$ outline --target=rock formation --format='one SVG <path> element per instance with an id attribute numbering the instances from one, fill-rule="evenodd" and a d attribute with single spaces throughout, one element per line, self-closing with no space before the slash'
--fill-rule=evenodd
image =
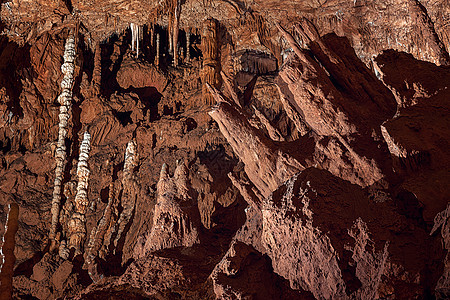
<path id="1" fill-rule="evenodd" d="M 95 261 L 97 257 L 105 258 L 113 250 L 119 250 L 118 241 L 124 239 L 124 229 L 129 224 L 135 209 L 136 200 L 138 188 L 138 184 L 136 181 L 134 171 L 138 164 L 139 159 L 136 142 L 132 140 L 127 145 L 125 153 L 123 173 L 121 183 L 121 191 L 111 182 L 109 189 L 108 201 L 102 216 L 97 225 L 92 229 L 89 241 L 86 248 L 85 257 L 85 265 L 92 280 L 97 281 L 103 276 L 97 272 L 97 265 Z M 122 209 L 119 216 L 117 210 L 119 202 Z M 117 197 L 121 194 L 120 198 Z M 110 246 L 112 243 L 112 249 Z"/>
<path id="2" fill-rule="evenodd" d="M 2 299 L 11 299 L 13 292 L 13 275 L 14 267 L 16 259 L 14 254 L 15 242 L 15 236 L 18 229 L 19 206 L 15 203 L 9 204 L 9 210 L 6 225 L 5 232 L 2 238 L 3 244 L 1 248 L 2 264 L 0 268 L 0 284 L 1 288 L 0 297 Z"/>
<path id="3" fill-rule="evenodd" d="M 158 250 L 182 246 L 189 247 L 200 242 L 199 219 L 197 208 L 194 204 L 189 192 L 188 179 L 188 170 L 183 162 L 178 162 L 173 177 L 169 177 L 167 164 L 163 164 L 156 190 L 156 201 L 153 219 L 152 229 L 145 242 L 142 249 L 137 249 L 136 253 L 137 257 L 142 257 L 148 252 L 152 252 Z"/>
<path id="4" fill-rule="evenodd" d="M 65 146 L 67 134 L 69 129 L 68 124 L 72 107 L 72 91 L 74 79 L 74 65 L 76 50 L 75 40 L 73 36 L 70 36 L 66 42 L 64 54 L 64 64 L 61 66 L 61 70 L 64 75 L 61 85 L 62 92 L 58 98 L 58 101 L 60 105 L 59 122 L 59 128 L 57 146 L 55 153 L 55 157 L 57 164 L 55 171 L 55 177 L 51 213 L 52 211 L 52 221 L 49 235 L 49 239 L 54 243 L 58 223 L 61 199 L 61 190 L 67 155 Z"/>
<path id="5" fill-rule="evenodd" d="M 206 19 L 203 25 L 202 34 L 202 41 L 201 48 L 203 56 L 203 66 L 201 74 L 201 77 L 203 85 L 203 96 L 205 100 L 205 104 L 213 104 L 212 99 L 207 89 L 207 84 L 211 85 L 217 88 L 220 86 L 220 78 L 219 74 L 220 68 L 218 57 L 218 25 L 217 20 L 211 19 Z"/>
<path id="6" fill-rule="evenodd" d="M 91 137 L 89 133 L 85 131 L 83 138 L 83 140 L 80 146 L 80 150 L 77 169 L 77 173 L 78 181 L 76 189 L 76 194 L 74 200 L 74 211 L 68 223 L 68 249 L 75 248 L 75 255 L 81 254 L 81 249 L 83 245 L 86 234 L 86 213 L 90 202 L 88 198 L 88 185 L 90 173 L 91 173 L 88 167 L 88 162 L 90 147 L 90 141 Z"/>
<path id="7" fill-rule="evenodd" d="M 91 299 L 104 298 L 137 299 L 449 299 L 449 210 L 450 146 L 448 142 L 450 69 L 449 64 L 449 4 L 442 0 L 392 0 L 322 1 L 264 0 L 244 1 L 190 0 L 138 1 L 104 0 L 48 1 L 4 1 L 0 8 L 0 233 L 4 238 L 0 245 L 17 259 L 4 264 L 0 292 L 13 299 Z M 8 217 L 10 202 L 21 206 L 16 218 Z M 15 239 L 6 238 L 17 228 Z M 4 229 L 13 218 L 17 224 Z"/>

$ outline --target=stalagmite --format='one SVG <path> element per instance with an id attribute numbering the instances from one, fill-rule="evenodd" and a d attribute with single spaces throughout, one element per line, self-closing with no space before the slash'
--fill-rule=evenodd
<path id="1" fill-rule="evenodd" d="M 76 52 L 74 36 L 70 36 L 66 42 L 64 56 L 64 62 L 61 68 L 64 77 L 61 83 L 62 92 L 58 98 L 60 104 L 59 125 L 59 130 L 56 153 L 55 156 L 56 162 L 54 186 L 51 211 L 52 215 L 51 227 L 50 229 L 49 238 L 51 242 L 51 251 L 56 247 L 55 243 L 56 231 L 59 218 L 61 195 L 61 190 L 64 171 L 66 163 L 66 152 L 65 141 L 68 131 L 68 121 L 70 117 L 71 110 L 72 92 L 74 78 L 74 64 Z"/>
<path id="2" fill-rule="evenodd" d="M 96 227 L 93 228 L 90 235 L 89 241 L 86 248 L 85 257 L 85 263 L 84 267 L 88 270 L 89 275 L 94 282 L 98 281 L 102 276 L 98 274 L 97 269 L 97 265 L 94 259 L 99 255 L 99 251 L 103 245 L 104 237 L 109 226 L 110 226 L 113 209 L 113 204 L 115 199 L 114 186 L 111 182 L 109 189 L 109 193 L 108 202 L 103 214 Z"/>
<path id="3" fill-rule="evenodd" d="M 154 39 L 155 27 L 154 23 L 151 23 L 150 27 L 149 25 L 150 37 L 150 44 L 152 48 L 154 45 Z"/>
<path id="4" fill-rule="evenodd" d="M 138 164 L 139 160 L 139 157 L 137 153 L 137 146 L 135 141 L 130 141 L 127 146 L 125 156 L 125 160 L 124 165 L 122 182 L 123 190 L 122 194 L 121 205 L 123 209 L 117 222 L 117 232 L 116 237 L 113 244 L 117 247 L 118 241 L 121 239 L 123 231 L 128 224 L 130 220 L 134 210 L 136 202 L 138 188 L 137 183 L 134 177 L 134 170 Z"/>
<path id="5" fill-rule="evenodd" d="M 108 203 L 101 218 L 96 226 L 92 229 L 86 249 L 84 266 L 88 271 L 91 279 L 96 282 L 104 276 L 98 272 L 95 260 L 97 256 L 103 258 L 113 250 L 120 250 L 118 243 L 124 238 L 123 233 L 125 229 L 130 221 L 134 211 L 137 198 L 137 192 L 139 191 L 138 184 L 135 178 L 135 169 L 139 161 L 136 142 L 133 140 L 128 143 L 126 148 L 123 172 L 123 176 L 121 181 L 121 185 L 110 184 L 109 189 L 109 194 Z M 120 203 L 122 210 L 119 215 L 118 207 L 119 202 L 116 196 L 120 195 L 119 185 L 123 188 Z M 113 244 L 114 248 L 109 247 Z"/>
<path id="6" fill-rule="evenodd" d="M 77 169 L 78 184 L 77 185 L 77 191 L 74 202 L 74 211 L 68 224 L 69 248 L 75 248 L 75 255 L 80 254 L 83 241 L 86 234 L 86 229 L 85 227 L 86 219 L 85 215 L 89 204 L 88 195 L 88 183 L 90 172 L 87 161 L 88 161 L 90 148 L 90 141 L 91 137 L 89 133 L 85 131 L 83 140 L 80 146 L 80 151 Z"/>
<path id="7" fill-rule="evenodd" d="M 168 30 L 168 35 L 169 49 L 168 47 L 169 54 L 170 56 L 173 52 L 173 43 L 172 28 L 170 25 L 167 30 Z"/>
<path id="8" fill-rule="evenodd" d="M 12 299 L 13 285 L 13 280 L 14 266 L 16 259 L 14 254 L 15 242 L 15 235 L 18 229 L 18 225 L 19 207 L 16 203 L 11 203 L 9 206 L 9 211 L 6 223 L 5 232 L 3 239 L 3 244 L 1 250 L 0 255 L 3 256 L 2 260 L 2 264 L 0 268 L 0 299 Z"/>
<path id="9" fill-rule="evenodd" d="M 193 202 L 188 192 L 188 177 L 189 172 L 186 166 L 182 161 L 177 161 L 177 167 L 172 178 L 168 173 L 168 169 L 167 164 L 163 164 L 160 174 L 160 178 L 157 184 L 157 196 L 154 214 L 152 230 L 146 240 L 143 249 L 150 252 L 169 248 L 184 246 L 189 247 L 195 244 L 199 243 L 199 223 L 200 217 L 197 204 Z M 136 253 L 139 256 L 147 253 Z"/>

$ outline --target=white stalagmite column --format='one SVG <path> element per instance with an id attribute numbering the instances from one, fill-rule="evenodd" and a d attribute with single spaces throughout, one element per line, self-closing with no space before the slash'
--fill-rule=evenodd
<path id="1" fill-rule="evenodd" d="M 81 247 L 86 234 L 86 230 L 85 226 L 86 220 L 85 216 L 89 203 L 87 192 L 88 190 L 88 182 L 90 173 L 87 162 L 89 157 L 90 145 L 90 141 L 91 137 L 89 133 L 85 132 L 80 148 L 79 161 L 78 159 L 77 172 L 78 182 L 76 195 L 74 201 L 74 212 L 68 224 L 69 238 L 69 248 L 75 248 L 75 255 L 80 254 Z"/>
<path id="2" fill-rule="evenodd" d="M 61 70 L 64 75 L 61 85 L 62 91 L 57 101 L 60 103 L 59 128 L 57 147 L 55 155 L 56 163 L 54 187 L 51 210 L 52 216 L 49 238 L 51 242 L 51 251 L 55 248 L 56 244 L 55 241 L 57 225 L 59 219 L 61 196 L 61 190 L 67 154 L 66 151 L 65 141 L 68 131 L 68 121 L 70 117 L 71 111 L 72 91 L 74 78 L 74 64 L 76 52 L 75 41 L 74 37 L 70 36 L 67 40 L 65 45 L 64 60 Z"/>
<path id="3" fill-rule="evenodd" d="M 133 175 L 135 169 L 139 161 L 139 157 L 137 151 L 137 147 L 136 143 L 132 139 L 127 145 L 125 156 L 123 174 L 122 183 L 123 189 L 121 203 L 123 210 L 117 223 L 118 228 L 116 237 L 113 244 L 117 247 L 118 242 L 121 237 L 123 232 L 125 228 L 128 224 L 130 220 L 134 210 L 137 196 L 138 189 L 137 184 Z"/>

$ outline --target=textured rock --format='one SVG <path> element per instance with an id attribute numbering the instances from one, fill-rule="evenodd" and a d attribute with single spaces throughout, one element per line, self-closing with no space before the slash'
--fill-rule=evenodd
<path id="1" fill-rule="evenodd" d="M 1 250 L 2 260 L 2 264 L 0 270 L 0 281 L 2 289 L 0 296 L 3 299 L 9 299 L 12 297 L 13 283 L 13 272 L 14 266 L 16 259 L 14 254 L 15 242 L 15 235 L 18 229 L 18 224 L 19 208 L 16 203 L 11 203 L 9 207 L 8 217 L 6 225 L 5 232 L 2 238 L 3 242 Z"/>
<path id="2" fill-rule="evenodd" d="M 293 158 L 276 148 L 272 141 L 265 137 L 260 132 L 250 125 L 245 116 L 238 111 L 232 103 L 224 101 L 223 99 L 217 92 L 213 92 L 217 100 L 219 101 L 209 114 L 219 125 L 220 130 L 231 144 L 236 154 L 243 160 L 247 174 L 263 196 L 267 196 L 283 182 L 299 171 L 303 168 L 301 164 Z"/>
<path id="3" fill-rule="evenodd" d="M 76 193 L 74 200 L 74 210 L 70 220 L 68 222 L 68 249 L 75 248 L 75 255 L 81 254 L 86 234 L 86 215 L 88 207 L 90 203 L 87 192 L 89 180 L 90 172 L 88 165 L 88 161 L 90 148 L 90 141 L 91 137 L 89 133 L 85 131 L 80 148 L 77 170 L 78 184 L 77 182 Z"/>
<path id="4" fill-rule="evenodd" d="M 158 250 L 182 246 L 187 247 L 191 246 L 200 242 L 200 230 L 199 232 L 200 217 L 198 213 L 197 207 L 193 205 L 191 196 L 189 195 L 188 182 L 188 170 L 183 162 L 179 162 L 175 171 L 173 177 L 169 177 L 167 164 L 163 164 L 156 190 L 157 195 L 152 228 L 144 243 L 142 248 L 135 249 L 135 253 L 136 257 L 143 257 L 146 253 Z"/>
<path id="5" fill-rule="evenodd" d="M 449 222 L 450 218 L 450 204 L 448 204 L 446 209 L 435 216 L 434 223 L 433 227 L 430 234 L 434 234 L 441 227 L 441 235 L 443 240 L 444 248 L 448 251 L 444 263 L 444 270 L 442 275 L 438 281 L 435 289 L 437 298 L 447 298 L 450 294 L 450 267 L 449 269 L 450 261 L 449 251 L 450 249 L 450 226 Z"/>
<path id="6" fill-rule="evenodd" d="M 1 4 L 0 71 L 0 224 L 6 223 L 9 202 L 21 206 L 18 213 L 12 298 L 151 299 L 335 299 L 448 298 L 448 144 L 448 5 L 446 0 L 413 0 L 303 1 L 281 0 L 230 1 L 168 0 L 161 1 L 87 0 L 57 1 L 9 1 Z M 92 136 L 89 157 L 89 185 L 76 174 L 81 136 L 86 129 Z M 71 35 L 77 56 L 73 64 L 64 63 L 64 42 Z M 56 173 L 59 182 L 59 216 L 52 215 L 52 195 Z M 54 230 L 52 249 L 59 244 L 59 253 L 49 250 L 48 235 Z M 59 103 L 70 96 L 71 111 Z M 71 90 L 59 98 L 61 87 Z M 65 163 L 54 161 L 63 154 Z M 165 162 L 168 169 L 159 173 Z M 172 177 L 165 171 L 176 170 Z"/>
<path id="7" fill-rule="evenodd" d="M 66 161 L 66 150 L 65 141 L 68 131 L 68 123 L 70 116 L 72 104 L 72 92 L 74 77 L 74 63 L 76 56 L 76 47 L 74 37 L 70 36 L 66 42 L 64 54 L 64 63 L 61 67 L 61 70 L 64 75 L 61 85 L 62 92 L 58 98 L 60 104 L 59 125 L 59 129 L 57 145 L 55 157 L 57 162 L 57 165 L 55 171 L 55 179 L 52 203 L 52 223 L 49 235 L 49 239 L 54 243 L 59 216 L 61 197 L 61 188 Z"/>

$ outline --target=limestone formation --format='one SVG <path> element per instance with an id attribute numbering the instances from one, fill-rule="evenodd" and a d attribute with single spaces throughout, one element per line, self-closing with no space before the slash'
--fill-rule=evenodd
<path id="1" fill-rule="evenodd" d="M 74 66 L 76 51 L 75 39 L 71 35 L 66 42 L 64 54 L 64 62 L 60 69 L 64 75 L 61 85 L 62 92 L 58 98 L 58 101 L 60 105 L 59 122 L 59 128 L 57 146 L 55 154 L 56 164 L 54 186 L 51 211 L 52 215 L 52 220 L 50 229 L 49 238 L 52 243 L 52 247 L 54 249 L 56 233 L 59 217 L 61 198 L 61 191 L 63 176 L 65 170 L 67 153 L 65 144 L 67 135 L 69 128 L 69 120 L 71 116 L 72 96 L 72 91 L 74 78 Z"/>
<path id="2" fill-rule="evenodd" d="M 5 228 L 5 232 L 2 239 L 2 245 L 0 255 L 2 258 L 2 263 L 0 267 L 0 299 L 12 299 L 13 285 L 13 276 L 16 259 L 14 252 L 16 242 L 15 237 L 18 228 L 19 206 L 15 203 L 11 203 L 9 206 L 9 211 L 7 219 Z"/>
<path id="3" fill-rule="evenodd" d="M 75 248 L 75 254 L 81 254 L 82 249 L 86 233 L 86 213 L 89 205 L 88 192 L 88 186 L 90 171 L 88 167 L 88 162 L 90 147 L 90 141 L 91 137 L 89 133 L 85 131 L 83 138 L 83 140 L 80 146 L 80 151 L 77 169 L 77 174 L 78 182 L 76 195 L 74 201 L 74 211 L 71 218 L 68 223 L 68 248 Z"/>
<path id="4" fill-rule="evenodd" d="M 114 183 L 109 184 L 109 192 L 107 205 L 104 210 L 103 214 L 97 225 L 92 229 L 88 243 L 86 247 L 85 258 L 85 268 L 87 269 L 92 280 L 97 281 L 104 276 L 97 270 L 96 258 L 99 257 L 103 258 L 110 253 L 110 251 L 118 249 L 120 240 L 124 238 L 124 230 L 129 223 L 134 212 L 137 198 L 138 184 L 136 180 L 135 168 L 137 167 L 139 160 L 136 143 L 133 139 L 127 145 L 124 162 L 123 174 L 121 182 L 122 190 L 118 190 Z M 120 202 L 122 209 L 120 213 L 117 210 L 117 206 Z M 121 198 L 118 199 L 119 194 L 121 194 Z M 110 248 L 111 243 L 114 248 Z M 111 240 L 114 235 L 114 240 Z"/>
<path id="5" fill-rule="evenodd" d="M 158 66 L 159 66 L 160 60 L 160 35 L 158 32 L 156 35 L 156 48 L 155 61 L 155 65 Z"/>
<path id="6" fill-rule="evenodd" d="M 220 88 L 220 78 L 219 74 L 220 68 L 220 62 L 218 59 L 218 24 L 217 20 L 211 19 L 206 19 L 203 25 L 202 34 L 202 42 L 201 46 L 203 57 L 203 66 L 201 74 L 201 78 L 203 86 L 203 96 L 205 103 L 210 105 L 214 103 L 213 99 L 208 90 L 206 84 L 208 84 L 216 88 Z"/>
<path id="7" fill-rule="evenodd" d="M 329 1 L 259 0 L 245 1 L 191 0 L 132 1 L 124 0 L 31 1 L 7 0 L 0 4 L 0 236 L 6 236 L 3 250 L 10 249 L 10 225 L 5 233 L 9 202 L 20 205 L 14 251 L 17 262 L 8 264 L 7 287 L 2 281 L 0 292 L 14 299 L 136 299 L 412 299 L 449 299 L 449 218 L 450 146 L 447 135 L 450 127 L 449 0 L 386 0 Z M 89 130 L 91 150 L 82 139 L 85 130 Z"/>
<path id="8" fill-rule="evenodd" d="M 190 49 L 191 43 L 190 38 L 191 40 L 191 33 L 189 28 L 186 32 L 186 61 L 189 62 L 191 58 Z"/>
<path id="9" fill-rule="evenodd" d="M 99 252 L 103 245 L 104 238 L 108 228 L 110 225 L 113 212 L 113 204 L 115 200 L 114 189 L 114 185 L 110 183 L 109 190 L 108 202 L 101 218 L 96 226 L 92 230 L 90 234 L 89 241 L 86 247 L 85 258 L 85 267 L 87 268 L 89 275 L 93 281 L 97 281 L 102 278 L 102 275 L 98 273 L 97 269 L 97 265 L 95 261 L 96 257 L 99 256 Z"/>
<path id="10" fill-rule="evenodd" d="M 132 51 L 136 51 L 136 58 L 139 58 L 139 43 L 141 39 L 141 26 L 138 25 L 134 23 L 131 23 L 130 26 L 131 31 L 132 35 Z"/>
<path id="11" fill-rule="evenodd" d="M 117 222 L 116 226 L 117 228 L 116 233 L 116 237 L 113 244 L 117 247 L 118 242 L 122 237 L 123 231 L 130 221 L 134 210 L 136 201 L 138 188 L 137 186 L 138 184 L 134 176 L 134 171 L 137 166 L 139 161 L 139 157 L 137 151 L 137 146 L 135 141 L 130 141 L 127 146 L 125 156 L 122 184 L 123 190 L 122 192 L 121 205 L 123 209 Z"/>
<path id="12" fill-rule="evenodd" d="M 95 51 L 94 56 L 94 66 L 92 79 L 92 83 L 95 94 L 99 94 L 100 93 L 101 83 L 101 53 L 102 49 L 100 43 L 96 43 Z"/>
<path id="13" fill-rule="evenodd" d="M 446 257 L 444 261 L 444 269 L 442 274 L 437 283 L 435 291 L 438 298 L 444 299 L 450 296 L 450 202 L 446 209 L 435 216 L 434 223 L 433 227 L 430 234 L 431 235 L 435 234 L 440 227 L 444 247 L 447 252 Z"/>
<path id="14" fill-rule="evenodd" d="M 178 162 L 173 178 L 169 176 L 167 164 L 163 164 L 157 186 L 157 199 L 154 212 L 152 229 L 145 242 L 143 252 L 134 254 L 142 258 L 146 254 L 158 250 L 182 246 L 189 247 L 200 242 L 200 234 L 198 224 L 199 218 L 197 206 L 193 204 L 188 192 L 188 170 L 183 162 Z"/>
<path id="15" fill-rule="evenodd" d="M 250 179 L 264 197 L 266 197 L 277 188 L 286 180 L 304 168 L 297 160 L 287 154 L 276 148 L 272 141 L 265 136 L 258 130 L 251 126 L 244 115 L 239 112 L 234 104 L 224 99 L 217 90 L 211 88 L 212 95 L 216 99 L 217 103 L 209 113 L 212 118 L 217 122 L 222 133 L 230 143 L 233 149 L 244 163 L 246 172 Z"/>
<path id="16" fill-rule="evenodd" d="M 179 28 L 181 12 L 181 1 L 177 0 L 175 6 L 173 16 L 173 30 L 172 28 L 173 34 L 173 43 L 172 41 L 173 49 L 173 63 L 174 67 L 177 67 L 179 62 L 178 51 L 178 44 Z"/>

